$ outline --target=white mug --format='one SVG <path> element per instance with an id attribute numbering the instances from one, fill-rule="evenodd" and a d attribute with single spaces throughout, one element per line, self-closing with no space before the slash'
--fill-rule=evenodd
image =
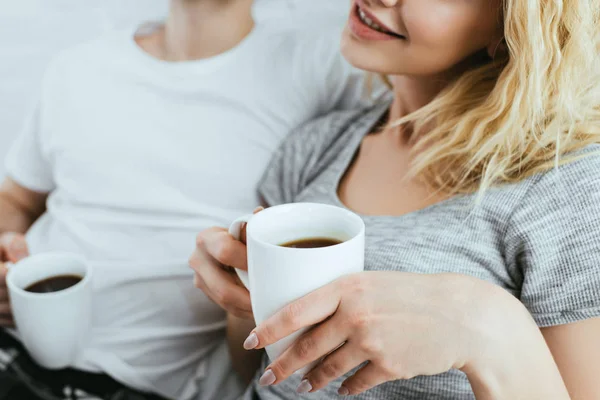
<path id="1" fill-rule="evenodd" d="M 236 270 L 241 280 L 250 291 L 252 306 L 256 323 L 260 324 L 288 304 L 333 281 L 346 275 L 364 271 L 365 224 L 360 217 L 345 209 L 329 205 L 309 203 L 297 203 L 271 207 L 257 214 L 239 218 L 230 226 L 229 233 L 239 241 L 243 225 L 247 223 L 246 231 L 248 258 L 248 272 Z M 339 240 L 343 243 L 327 247 L 304 249 L 282 247 L 281 245 L 292 241 L 311 238 L 329 238 Z M 301 330 L 267 347 L 266 352 L 273 361 L 307 330 Z M 314 364 L 297 372 L 304 373 L 310 370 Z"/>
<path id="2" fill-rule="evenodd" d="M 19 337 L 33 358 L 42 366 L 49 369 L 61 369 L 72 365 L 76 358 L 83 342 L 86 338 L 91 324 L 92 300 L 91 270 L 83 257 L 69 253 L 45 253 L 26 258 L 14 265 L 9 265 L 7 281 L 12 310 Z M 50 293 L 35 293 L 24 290 L 33 284 L 49 278 L 66 275 L 75 275 L 84 278 L 73 286 L 63 290 Z"/>

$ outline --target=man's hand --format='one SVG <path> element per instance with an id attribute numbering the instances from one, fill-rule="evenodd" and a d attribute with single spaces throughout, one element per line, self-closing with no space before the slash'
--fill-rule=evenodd
<path id="1" fill-rule="evenodd" d="M 8 262 L 15 263 L 28 256 L 29 252 L 25 238 L 22 234 L 14 233 L 4 233 L 0 235 L 0 327 L 12 327 L 14 324 L 8 294 L 8 289 L 6 283 L 6 277 L 8 270 L 5 264 Z"/>

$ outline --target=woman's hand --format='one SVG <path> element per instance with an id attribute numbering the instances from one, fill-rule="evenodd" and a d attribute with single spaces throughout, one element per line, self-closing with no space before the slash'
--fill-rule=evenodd
<path id="1" fill-rule="evenodd" d="M 194 283 L 196 287 L 202 290 L 208 297 L 225 310 L 236 317 L 254 321 L 249 292 L 240 280 L 233 268 L 247 271 L 247 252 L 245 242 L 246 231 L 244 225 L 241 235 L 241 241 L 236 240 L 229 234 L 227 229 L 221 228 L 210 228 L 200 233 L 197 237 L 196 249 L 189 260 L 189 265 L 195 272 Z M 254 210 L 254 214 L 262 211 L 264 207 L 259 207 Z"/>
<path id="2" fill-rule="evenodd" d="M 318 324 L 269 366 L 260 381 L 267 385 L 281 382 L 306 365 L 325 356 L 322 362 L 306 375 L 298 389 L 300 393 L 317 391 L 335 379 L 366 363 L 356 374 L 344 382 L 339 391 L 342 395 L 355 395 L 388 381 L 443 373 L 453 368 L 462 369 L 476 352 L 480 352 L 479 329 L 485 303 L 476 296 L 483 290 L 474 290 L 480 281 L 458 275 L 424 275 L 393 272 L 367 272 L 343 278 L 312 293 L 289 305 L 255 329 L 246 342 L 247 347 L 261 348 L 274 343 L 300 329 Z"/>
<path id="3" fill-rule="evenodd" d="M 245 244 L 236 240 L 223 228 L 212 228 L 202 232 L 198 235 L 196 249 L 189 260 L 190 267 L 195 271 L 194 284 L 200 289 L 212 300 L 228 312 L 239 318 L 248 319 L 253 319 L 249 292 L 240 281 L 232 267 L 247 271 L 247 254 Z"/>
<path id="4" fill-rule="evenodd" d="M 15 263 L 29 255 L 27 244 L 25 238 L 22 234 L 12 233 L 4 233 L 0 235 L 0 327 L 12 327 L 14 324 L 8 293 L 8 289 L 6 283 L 6 276 L 8 271 L 4 263 L 9 262 Z"/>

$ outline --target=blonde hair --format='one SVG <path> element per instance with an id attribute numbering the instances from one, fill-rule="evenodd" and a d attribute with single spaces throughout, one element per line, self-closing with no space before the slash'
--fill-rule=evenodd
<path id="1" fill-rule="evenodd" d="M 421 176 L 436 189 L 453 194 L 484 191 L 492 186 L 520 181 L 527 177 L 550 169 L 570 160 L 571 155 L 590 144 L 600 142 L 600 0 L 504 0 L 504 31 L 509 54 L 506 59 L 493 61 L 468 71 L 450 85 L 428 105 L 414 113 L 394 122 L 393 126 L 411 124 L 414 132 L 427 131 L 422 137 L 418 136 L 414 151 L 413 172 Z"/>

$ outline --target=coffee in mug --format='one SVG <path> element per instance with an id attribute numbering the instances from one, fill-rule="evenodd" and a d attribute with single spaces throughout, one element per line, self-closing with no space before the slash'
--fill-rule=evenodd
<path id="1" fill-rule="evenodd" d="M 315 248 L 320 248 L 334 246 L 343 243 L 342 240 L 327 238 L 308 238 L 296 240 L 281 244 L 280 246 L 290 248 L 308 249 Z"/>
<path id="2" fill-rule="evenodd" d="M 230 227 L 230 234 L 240 240 L 242 226 L 247 223 L 248 272 L 236 270 L 241 280 L 250 291 L 252 306 L 256 323 L 260 324 L 286 305 L 313 291 L 346 275 L 363 272 L 364 266 L 365 224 L 359 216 L 346 209 L 330 205 L 310 203 L 296 203 L 274 206 L 256 214 L 238 218 Z M 302 329 L 266 348 L 267 353 L 272 361 L 283 353 L 306 330 Z M 297 372 L 304 373 L 311 369 L 312 365 Z"/>
<path id="3" fill-rule="evenodd" d="M 83 344 L 87 340 L 91 325 L 92 311 L 92 271 L 85 259 L 77 254 L 58 252 L 34 255 L 26 258 L 13 265 L 9 265 L 6 281 L 9 291 L 13 315 L 16 323 L 18 337 L 38 364 L 49 369 L 61 369 L 73 365 L 78 356 Z"/>
<path id="4" fill-rule="evenodd" d="M 51 293 L 61 291 L 69 288 L 79 283 L 83 278 L 77 275 L 61 275 L 41 280 L 32 284 L 23 289 L 27 292 L 36 293 Z"/>

